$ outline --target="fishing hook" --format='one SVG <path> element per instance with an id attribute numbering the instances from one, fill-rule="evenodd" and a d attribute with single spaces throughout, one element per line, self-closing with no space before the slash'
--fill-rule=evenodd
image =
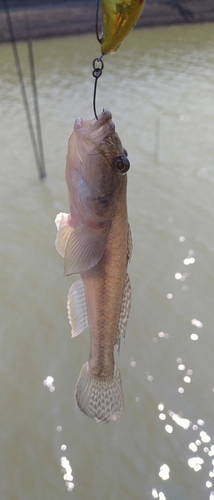
<path id="1" fill-rule="evenodd" d="M 102 54 L 99 58 L 95 58 L 92 64 L 93 68 L 92 76 L 93 75 L 95 79 L 94 87 L 93 100 L 93 107 L 95 118 L 98 119 L 98 117 L 96 111 L 96 100 L 97 82 L 98 78 L 102 75 L 102 72 L 104 68 L 104 63 L 102 59 Z M 95 66 L 98 62 L 99 66 Z"/>

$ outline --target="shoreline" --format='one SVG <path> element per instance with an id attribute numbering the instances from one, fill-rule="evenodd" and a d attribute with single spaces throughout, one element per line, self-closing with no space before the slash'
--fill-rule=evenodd
<path id="1" fill-rule="evenodd" d="M 95 33 L 95 4 L 86 0 L 82 1 L 75 0 L 71 5 L 66 5 L 35 7 L 27 9 L 10 9 L 10 15 L 16 41 L 22 41 L 20 40 L 47 38 L 91 33 Z M 161 3 L 157 0 L 148 0 L 141 16 L 137 23 L 137 28 L 143 28 L 184 24 L 188 23 L 188 14 L 186 20 L 182 15 L 179 9 L 166 0 Z M 214 22 L 214 0 L 183 0 L 181 4 L 182 8 L 193 14 L 193 18 L 188 24 Z M 4 10 L 0 10 L 0 43 L 11 42 L 10 34 L 8 29 L 7 18 Z"/>

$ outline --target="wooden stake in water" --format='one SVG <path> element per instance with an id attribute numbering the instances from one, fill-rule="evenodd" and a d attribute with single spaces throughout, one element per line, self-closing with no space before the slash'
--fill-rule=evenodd
<path id="1" fill-rule="evenodd" d="M 159 151 L 159 147 L 160 129 L 160 118 L 156 118 L 155 125 L 154 143 L 154 158 L 156 162 L 158 161 Z"/>

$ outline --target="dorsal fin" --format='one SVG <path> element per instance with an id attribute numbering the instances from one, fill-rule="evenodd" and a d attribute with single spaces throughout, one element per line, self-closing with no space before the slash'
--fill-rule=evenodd
<path id="1" fill-rule="evenodd" d="M 117 345 L 117 350 L 119 354 L 121 335 L 124 339 L 125 337 L 127 324 L 129 316 L 131 305 L 131 284 L 130 279 L 128 274 L 126 274 L 126 277 L 124 286 L 124 290 L 121 304 L 121 308 L 120 313 L 117 329 L 116 337 L 115 341 L 115 345 Z"/>
<path id="2" fill-rule="evenodd" d="M 127 244 L 127 258 L 128 262 L 130 262 L 132 253 L 133 246 L 132 242 L 132 238 L 131 229 L 129 223 L 128 224 L 128 236 L 127 241 L 128 239 Z"/>

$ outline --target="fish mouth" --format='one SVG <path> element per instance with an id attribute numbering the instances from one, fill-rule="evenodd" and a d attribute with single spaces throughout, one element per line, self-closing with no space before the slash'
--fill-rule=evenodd
<path id="1" fill-rule="evenodd" d="M 115 126 L 112 120 L 112 114 L 108 109 L 104 109 L 102 113 L 98 117 L 98 119 L 94 118 L 93 120 L 88 120 L 84 118 L 78 118 L 75 122 L 74 126 L 74 130 L 78 133 L 83 133 L 87 131 L 90 136 L 91 140 L 95 141 L 99 141 L 102 139 L 108 134 L 115 131 Z"/>

